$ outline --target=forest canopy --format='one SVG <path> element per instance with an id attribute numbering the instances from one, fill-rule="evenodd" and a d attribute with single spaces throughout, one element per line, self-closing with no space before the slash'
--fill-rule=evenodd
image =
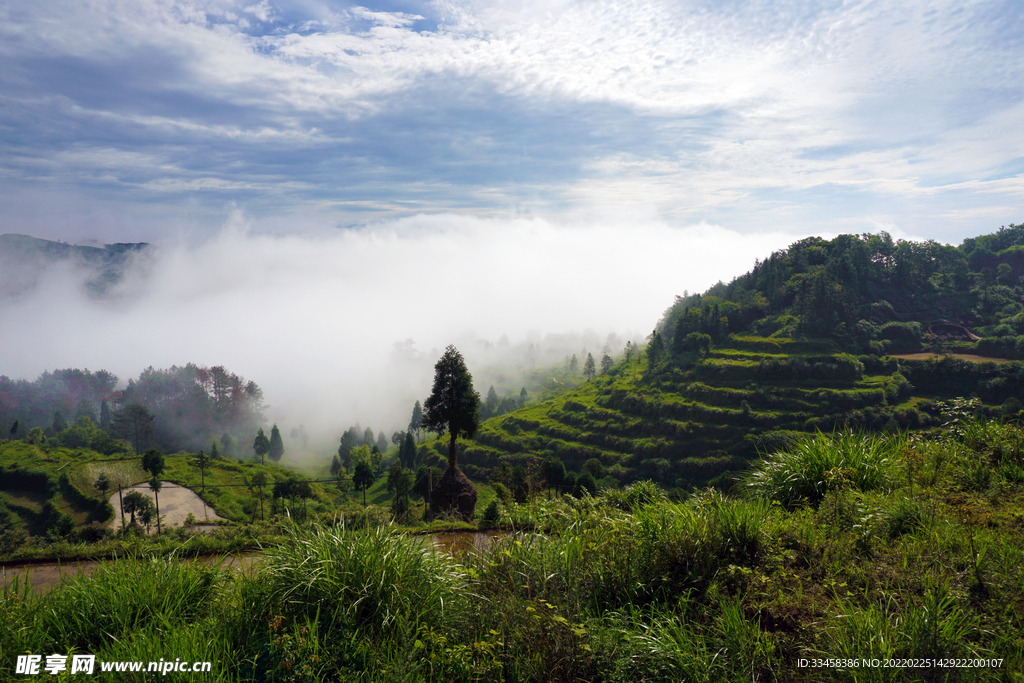
<path id="1" fill-rule="evenodd" d="M 959 248 L 930 241 L 893 240 L 888 233 L 837 236 L 831 240 L 809 236 L 755 264 L 752 270 L 727 284 L 720 282 L 702 294 L 679 296 L 665 313 L 657 329 L 678 352 L 692 333 L 708 334 L 717 344 L 730 334 L 746 333 L 769 337 L 828 339 L 851 352 L 880 354 L 905 352 L 918 349 L 929 325 L 949 324 L 971 328 L 962 334 L 1002 339 L 994 350 L 1012 357 L 1024 357 L 1024 309 L 1024 225 L 1009 225 L 994 233 L 965 240 Z"/>
<path id="2" fill-rule="evenodd" d="M 84 417 L 94 426 L 105 429 L 109 428 L 116 414 L 130 406 L 144 406 L 153 416 L 151 442 L 167 452 L 182 450 L 198 451 L 227 433 L 236 439 L 254 432 L 262 419 L 263 393 L 257 384 L 229 371 L 222 366 L 204 367 L 189 364 L 161 370 L 146 368 L 137 379 L 129 380 L 125 388 L 117 391 L 118 378 L 110 372 L 68 369 L 45 372 L 34 381 L 16 380 L 0 375 L 0 423 L 6 430 L 18 425 L 12 437 L 23 436 L 36 427 L 47 437 L 55 437 L 74 426 L 89 431 L 79 420 Z"/>

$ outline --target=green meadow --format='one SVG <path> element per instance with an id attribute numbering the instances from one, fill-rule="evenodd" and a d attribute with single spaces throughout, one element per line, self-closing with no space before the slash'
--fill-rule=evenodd
<path id="1" fill-rule="evenodd" d="M 131 556 L 44 594 L 15 584 L 0 598 L 0 649 L 5 653 L 90 652 L 100 660 L 156 660 L 170 656 L 212 662 L 212 673 L 175 676 L 206 681 L 491 681 L 920 681 L 1020 681 L 1024 665 L 1024 435 L 1019 425 L 965 419 L 931 438 L 820 432 L 763 459 L 729 495 L 709 488 L 678 499 L 648 481 L 583 497 L 541 495 L 525 504 L 499 504 L 499 525 L 513 532 L 484 551 L 453 556 L 432 549 L 397 525 L 310 522 L 282 527 L 281 539 L 249 571 L 232 571 L 165 557 Z M 801 666 L 801 661 L 840 660 L 827 668 Z"/>

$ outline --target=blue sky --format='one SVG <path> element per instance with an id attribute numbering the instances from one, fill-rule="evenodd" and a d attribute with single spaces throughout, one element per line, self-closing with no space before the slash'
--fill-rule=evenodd
<path id="1" fill-rule="evenodd" d="M 755 2 L 391 2 L 361 5 L 319 1 L 98 0 L 94 2 L 6 0 L 0 8 L 0 196 L 6 207 L 0 229 L 68 239 L 150 239 L 185 229 L 202 234 L 219 228 L 233 209 L 242 208 L 258 231 L 286 232 L 372 224 L 423 213 L 484 217 L 533 216 L 564 222 L 637 212 L 677 226 L 706 223 L 747 234 L 771 230 L 797 234 L 882 230 L 951 242 L 1021 220 L 1024 174 L 1024 14 L 1016 1 Z"/>
<path id="2" fill-rule="evenodd" d="M 0 303 L 0 374 L 31 378 L 44 370 L 65 367 L 107 368 L 127 380 L 149 365 L 222 364 L 264 386 L 273 419 L 340 432 L 356 420 L 400 428 L 413 401 L 426 397 L 434 352 L 457 341 L 475 371 L 488 361 L 475 351 L 507 334 L 513 345 L 541 344 L 553 357 L 563 352 L 545 336 L 574 332 L 579 354 L 612 331 L 619 339 L 643 339 L 678 293 L 703 290 L 804 236 L 888 231 L 898 238 L 928 238 L 950 243 L 1024 220 L 1024 23 L 1019 0 L 940 0 L 688 2 L 456 0 L 354 4 L 316 0 L 3 0 L 0 14 L 0 230 L 74 242 L 149 241 L 159 246 L 107 301 L 83 294 L 82 274 L 70 266 L 53 272 L 31 295 Z M 420 356 L 418 375 L 394 363 L 393 344 L 410 339 Z"/>

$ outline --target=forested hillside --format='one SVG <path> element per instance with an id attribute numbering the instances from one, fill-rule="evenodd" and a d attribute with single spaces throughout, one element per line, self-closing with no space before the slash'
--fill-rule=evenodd
<path id="1" fill-rule="evenodd" d="M 122 243 L 108 244 L 101 247 L 74 245 L 17 234 L 0 234 L 0 298 L 17 298 L 30 292 L 37 286 L 42 273 L 60 263 L 70 264 L 81 267 L 90 273 L 85 282 L 85 289 L 93 295 L 102 295 L 121 280 L 129 260 L 147 249 L 149 245 L 145 243 Z"/>
<path id="2" fill-rule="evenodd" d="M 208 450 L 212 441 L 217 440 L 225 454 L 238 456 L 234 449 L 240 439 L 249 444 L 262 419 L 263 393 L 258 385 L 220 366 L 209 368 L 190 364 L 158 370 L 150 367 L 117 391 L 118 377 L 104 370 L 68 369 L 45 372 L 34 381 L 16 380 L 0 375 L 0 425 L 4 426 L 4 437 L 30 439 L 54 438 L 59 446 L 92 448 L 104 453 L 119 450 L 121 446 L 109 437 L 129 438 L 128 426 L 125 422 L 131 412 L 145 420 L 145 443 L 141 447 L 155 446 L 168 452 Z M 37 429 L 37 436 L 28 436 Z"/>
<path id="3" fill-rule="evenodd" d="M 826 338 L 844 351 L 877 355 L 918 351 L 924 342 L 943 338 L 971 341 L 986 338 L 977 350 L 993 355 L 1024 356 L 1024 292 L 1020 278 L 1024 275 L 1024 225 L 1009 225 L 995 233 L 965 240 L 959 248 L 932 242 L 893 241 L 889 235 L 841 235 L 831 240 L 807 238 L 756 263 L 751 271 L 727 284 L 720 283 L 704 293 L 678 297 L 657 327 L 667 346 L 676 354 L 687 350 L 687 336 L 692 333 L 708 334 L 716 344 L 724 344 L 729 334 L 747 334 L 777 338 Z"/>
<path id="4" fill-rule="evenodd" d="M 886 234 L 804 239 L 756 264 L 749 273 L 700 294 L 677 297 L 642 348 L 628 347 L 614 366 L 599 373 L 575 391 L 485 423 L 466 451 L 465 469 L 478 475 L 503 464 L 570 490 L 586 469 L 610 486 L 648 478 L 670 487 L 699 487 L 711 482 L 726 486 L 761 453 L 789 444 L 800 433 L 850 428 L 883 431 L 930 429 L 942 424 L 939 403 L 962 395 L 980 398 L 980 411 L 993 415 L 1013 415 L 1024 406 L 1024 364 L 1011 360 L 1024 357 L 1024 225 L 1012 225 L 993 234 L 965 240 L 961 247 L 893 240 Z M 562 470 L 571 473 L 559 482 Z"/>

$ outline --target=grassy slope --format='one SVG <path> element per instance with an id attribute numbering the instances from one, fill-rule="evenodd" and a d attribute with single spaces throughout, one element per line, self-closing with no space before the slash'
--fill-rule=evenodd
<path id="1" fill-rule="evenodd" d="M 611 371 L 547 400 L 485 422 L 474 439 L 461 445 L 461 464 L 468 473 L 482 475 L 500 462 L 520 463 L 535 456 L 560 458 L 569 470 L 578 471 L 588 458 L 599 458 L 612 475 L 625 482 L 651 477 L 666 486 L 699 487 L 718 477 L 742 469 L 772 447 L 771 432 L 830 430 L 847 426 L 873 429 L 926 427 L 934 422 L 933 416 L 919 410 L 924 403 L 972 394 L 972 386 L 959 387 L 956 395 L 910 390 L 898 396 L 886 390 L 898 368 L 908 369 L 921 361 L 876 359 L 859 377 L 830 379 L 820 371 L 818 377 L 788 378 L 785 373 L 766 379 L 758 372 L 761 362 L 800 359 L 822 367 L 840 358 L 824 342 L 733 336 L 725 347 L 714 349 L 707 358 L 686 369 L 666 369 L 655 379 L 649 379 L 646 359 L 616 365 Z M 430 441 L 427 452 L 439 459 L 445 456 L 446 443 Z"/>
<path id="2" fill-rule="evenodd" d="M 893 440 L 859 448 L 860 438 L 821 442 L 795 457 L 767 463 L 764 471 L 783 470 L 743 499 L 706 494 L 673 504 L 648 485 L 579 501 L 563 497 L 507 511 L 510 517 L 532 516 L 549 534 L 521 536 L 486 555 L 448 559 L 385 529 L 356 531 L 331 528 L 299 530 L 250 575 L 236 577 L 189 563 L 115 563 L 92 578 L 79 579 L 44 596 L 0 595 L 0 613 L 11 628 L 0 630 L 0 652 L 93 652 L 101 660 L 155 660 L 168 654 L 215 663 L 206 681 L 410 680 L 579 681 L 1021 681 L 1024 668 L 1024 468 L 1024 433 L 990 423 L 935 441 Z M 779 486 L 798 480 L 820 494 L 807 501 L 789 498 Z M 862 660 L 919 659 L 919 666 L 868 666 Z M 856 660 L 856 665 L 800 666 L 799 659 Z M 935 665 L 950 658 L 986 661 L 979 668 Z M 882 476 L 861 478 L 866 470 L 878 470 Z"/>
<path id="3" fill-rule="evenodd" d="M 42 472 L 51 480 L 56 491 L 51 498 L 46 492 L 0 485 L 0 502 L 24 521 L 31 521 L 32 513 L 38 513 L 46 501 L 52 499 L 57 509 L 69 515 L 78 526 L 90 520 L 89 511 L 63 495 L 56 484 L 61 474 L 66 474 L 76 488 L 90 498 L 102 500 L 103 495 L 94 485 L 101 473 L 105 473 L 112 484 L 106 496 L 113 499 L 119 485 L 126 487 L 148 481 L 151 476 L 141 468 L 139 457 L 112 458 L 87 450 L 41 447 L 15 441 L 0 443 L 0 467 Z M 211 463 L 205 474 L 205 487 L 193 454 L 179 453 L 166 456 L 166 469 L 160 478 L 192 489 L 221 516 L 235 522 L 249 522 L 257 502 L 256 496 L 245 484 L 245 480 L 258 472 L 266 473 L 268 482 L 264 490 L 264 507 L 269 508 L 273 482 L 304 477 L 284 467 L 273 464 L 262 465 L 231 460 L 219 460 Z M 340 495 L 332 485 L 313 484 L 313 498 L 306 504 L 310 515 L 326 514 L 335 509 L 340 501 Z M 43 532 L 30 524 L 30 530 L 38 535 Z"/>
<path id="4" fill-rule="evenodd" d="M 342 493 L 331 483 L 312 483 L 313 497 L 306 502 L 282 500 L 275 507 L 271 493 L 274 482 L 308 477 L 276 464 L 259 464 L 227 460 L 213 461 L 205 473 L 205 489 L 193 454 L 181 453 L 166 456 L 166 468 L 161 478 L 192 489 L 222 516 L 238 527 L 210 537 L 176 532 L 159 539 L 148 539 L 145 552 L 163 554 L 182 544 L 187 554 L 229 552 L 272 543 L 293 520 L 303 525 L 316 520 L 328 522 L 341 518 L 359 523 L 388 521 L 393 494 L 387 491 L 386 475 L 380 476 L 366 493 L 367 510 L 363 508 L 361 492 Z M 79 559 L 114 556 L 143 551 L 136 540 L 128 543 L 110 538 L 100 543 L 79 541 L 77 532 L 66 538 L 49 538 L 40 514 L 47 502 L 52 502 L 58 511 L 67 514 L 79 529 L 98 518 L 96 513 L 64 495 L 58 483 L 61 474 L 67 474 L 71 483 L 86 496 L 101 502 L 103 495 L 94 485 L 101 473 L 105 473 L 113 486 L 107 497 L 116 505 L 117 485 L 126 487 L 146 482 L 150 478 L 137 457 L 112 458 L 87 450 L 44 447 L 17 441 L 0 443 L 0 469 L 37 471 L 51 482 L 48 490 L 44 485 L 35 490 L 0 482 L 0 560 Z M 259 472 L 267 474 L 261 522 L 257 496 L 245 484 L 245 479 Z M 410 530 L 465 526 L 441 522 L 421 527 L 421 502 L 414 497 Z M 480 512 L 495 498 L 494 490 L 483 481 L 477 481 Z M 21 527 L 36 538 L 27 544 L 20 532 L 9 531 Z M 255 513 L 255 527 L 249 527 Z"/>

